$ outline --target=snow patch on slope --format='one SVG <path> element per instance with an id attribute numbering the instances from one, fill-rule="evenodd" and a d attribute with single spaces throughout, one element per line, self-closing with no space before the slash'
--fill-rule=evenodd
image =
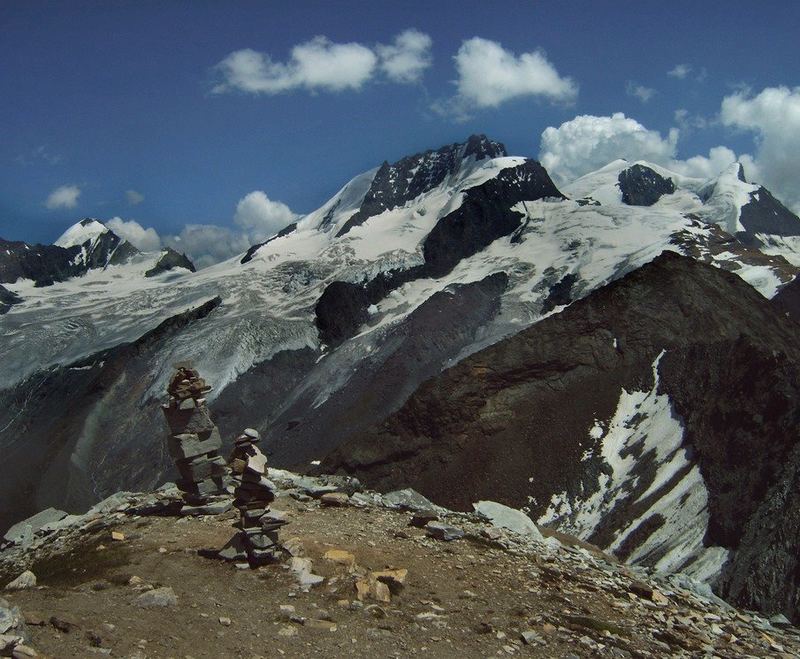
<path id="1" fill-rule="evenodd" d="M 640 509 L 638 514 L 615 530 L 607 549 L 618 552 L 648 520 L 660 520 L 660 524 L 628 554 L 627 560 L 632 563 L 649 565 L 662 572 L 683 571 L 702 580 L 715 579 L 727 558 L 726 550 L 704 547 L 703 541 L 709 521 L 708 493 L 698 467 L 683 444 L 684 429 L 674 413 L 668 395 L 658 393 L 658 366 L 665 352 L 661 351 L 653 363 L 653 387 L 646 391 L 622 391 L 615 413 L 605 428 L 596 420 L 588 435 L 596 442 L 594 450 L 584 457 L 584 461 L 600 458 L 609 468 L 598 477 L 597 490 L 584 499 L 569 496 L 566 492 L 554 495 L 546 512 L 537 520 L 538 524 L 557 524 L 559 528 L 588 540 L 615 511 Z"/>

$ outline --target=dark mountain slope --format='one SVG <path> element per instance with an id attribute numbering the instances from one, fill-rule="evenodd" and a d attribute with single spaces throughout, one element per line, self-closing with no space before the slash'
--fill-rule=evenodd
<path id="1" fill-rule="evenodd" d="M 411 486 L 441 503 L 463 509 L 479 499 L 492 498 L 516 506 L 530 505 L 534 518 L 544 514 L 553 495 L 584 498 L 601 489 L 601 476 L 613 473 L 599 449 L 601 441 L 590 432 L 598 420 L 607 426 L 620 400 L 620 392 L 652 389 L 655 363 L 659 379 L 657 393 L 669 395 L 674 415 L 682 425 L 687 467 L 659 486 L 654 485 L 660 464 L 639 445 L 630 496 L 621 499 L 595 527 L 590 540 L 607 547 L 618 533 L 634 525 L 619 553 L 630 554 L 665 522 L 649 512 L 661 497 L 666 497 L 691 465 L 697 464 L 708 492 L 708 522 L 705 544 L 736 550 L 747 536 L 747 551 L 733 554 L 731 571 L 722 586 L 743 602 L 755 601 L 754 589 L 743 582 L 759 583 L 758 603 L 767 608 L 797 615 L 796 596 L 800 575 L 793 567 L 800 544 L 800 527 L 793 518 L 769 516 L 769 510 L 781 506 L 792 510 L 800 508 L 800 491 L 794 486 L 800 405 L 800 338 L 795 324 L 734 275 L 667 252 L 656 260 L 525 331 L 476 354 L 421 386 L 400 410 L 378 426 L 344 444 L 323 461 L 322 470 L 348 472 L 379 488 Z M 773 540 L 780 541 L 768 558 L 765 553 Z M 643 422 L 635 416 L 627 424 L 632 428 Z"/>

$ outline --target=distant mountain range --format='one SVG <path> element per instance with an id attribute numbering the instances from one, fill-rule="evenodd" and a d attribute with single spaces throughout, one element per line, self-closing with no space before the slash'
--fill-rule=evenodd
<path id="1" fill-rule="evenodd" d="M 463 508 L 483 497 L 529 508 L 534 519 L 575 533 L 636 563 L 689 572 L 746 604 L 798 616 L 796 557 L 800 548 L 797 498 L 798 353 L 796 276 L 800 266 L 800 220 L 735 164 L 711 180 L 690 179 L 652 164 L 616 161 L 559 189 L 537 161 L 507 155 L 504 146 L 481 136 L 382 165 L 351 180 L 327 204 L 236 258 L 198 272 L 178 253 L 141 254 L 96 220 L 82 220 L 51 247 L 0 241 L 0 449 L 7 477 L 0 481 L 0 528 L 49 505 L 79 509 L 118 489 L 146 489 L 174 477 L 163 439 L 166 432 L 159 406 L 173 362 L 189 360 L 215 387 L 208 402 L 226 441 L 247 425 L 262 431 L 273 465 L 302 468 L 322 459 L 322 469 L 346 471 L 378 486 L 411 485 L 437 501 Z"/>

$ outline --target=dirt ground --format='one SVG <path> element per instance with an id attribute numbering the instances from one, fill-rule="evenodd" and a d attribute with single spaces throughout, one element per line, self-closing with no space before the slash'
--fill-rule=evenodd
<path id="1" fill-rule="evenodd" d="M 251 570 L 199 556 L 196 550 L 222 547 L 232 535 L 233 514 L 202 518 L 149 517 L 123 520 L 114 530 L 124 534 L 124 540 L 113 540 L 109 528 L 87 538 L 84 546 L 68 555 L 33 566 L 40 587 L 11 594 L 7 597 L 25 613 L 31 634 L 31 645 L 47 657 L 88 657 L 92 656 L 201 658 L 222 657 L 390 657 L 423 656 L 463 658 L 519 654 L 535 657 L 677 656 L 684 650 L 673 645 L 674 654 L 654 632 L 659 608 L 612 584 L 604 570 L 588 566 L 566 571 L 547 556 L 517 555 L 476 537 L 446 543 L 426 537 L 423 530 L 408 526 L 411 514 L 378 508 L 320 507 L 317 501 L 301 502 L 282 495 L 273 507 L 289 512 L 292 522 L 281 530 L 282 541 L 298 538 L 316 573 L 326 580 L 306 593 L 286 565 L 273 565 Z M 407 568 L 406 586 L 387 603 L 356 602 L 355 578 L 346 567 L 322 558 L 330 548 L 352 552 L 359 567 L 371 570 Z M 143 588 L 171 586 L 178 604 L 163 608 L 145 609 L 134 604 Z M 718 656 L 738 656 L 735 643 L 719 638 Z M 294 612 L 281 611 L 281 605 L 294 606 Z M 68 625 L 53 626 L 52 616 Z M 536 633 L 525 642 L 523 630 Z"/>

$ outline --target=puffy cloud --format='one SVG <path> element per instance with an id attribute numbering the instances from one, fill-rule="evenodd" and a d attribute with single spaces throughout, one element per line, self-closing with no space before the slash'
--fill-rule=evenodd
<path id="1" fill-rule="evenodd" d="M 218 225 L 195 224 L 187 224 L 178 235 L 164 237 L 164 244 L 186 254 L 192 261 L 197 268 L 204 268 L 237 255 L 247 250 L 250 245 L 248 238 L 243 234 Z"/>
<path id="2" fill-rule="evenodd" d="M 430 52 L 432 41 L 429 35 L 414 29 L 409 29 L 399 34 L 391 45 L 377 45 L 376 51 L 380 59 L 380 67 L 390 80 L 400 83 L 412 83 L 420 80 L 425 69 L 431 65 L 432 59 Z"/>
<path id="3" fill-rule="evenodd" d="M 130 189 L 125 192 L 125 196 L 127 201 L 129 205 L 134 206 L 139 204 L 144 201 L 144 195 L 135 190 Z"/>
<path id="4" fill-rule="evenodd" d="M 264 240 L 297 219 L 297 215 L 284 203 L 271 200 L 263 191 L 254 191 L 241 198 L 237 204 L 233 219 L 236 226 L 230 227 L 208 224 L 188 224 L 176 235 L 167 235 L 159 238 L 153 229 L 144 229 L 135 221 L 126 221 L 116 218 L 106 223 L 119 235 L 128 239 L 143 251 L 148 251 L 138 245 L 136 240 L 151 240 L 153 245 L 157 244 L 170 247 L 187 255 L 193 262 L 197 268 L 203 268 L 238 255 L 247 250 L 251 245 Z"/>
<path id="5" fill-rule="evenodd" d="M 457 94 L 452 98 L 438 101 L 432 106 L 435 111 L 444 115 L 451 115 L 460 120 L 468 118 L 470 110 L 496 107 L 509 100 L 526 96 L 537 96 L 556 102 L 571 102 L 576 98 L 579 86 L 570 78 L 561 77 L 542 51 L 536 51 L 517 55 L 505 49 L 497 42 L 475 37 L 463 42 L 454 58 L 458 77 L 456 82 Z"/>
<path id="6" fill-rule="evenodd" d="M 695 155 L 686 159 L 675 157 L 680 130 L 672 127 L 667 138 L 619 112 L 610 116 L 581 115 L 557 127 L 549 127 L 542 133 L 539 158 L 554 178 L 561 183 L 568 182 L 620 158 L 631 161 L 643 160 L 660 165 L 682 175 L 704 179 L 716 176 L 734 162 L 741 162 L 748 180 L 761 182 L 795 210 L 800 210 L 800 192 L 797 182 L 800 166 L 800 89 L 772 88 L 753 98 L 743 91 L 726 98 L 723 102 L 721 117 L 723 124 L 756 131 L 758 148 L 756 156 L 744 153 L 737 154 L 730 148 L 721 145 L 710 148 L 708 155 Z M 699 118 L 689 119 L 687 111 L 676 111 L 676 120 L 698 128 L 706 124 Z"/>
<path id="7" fill-rule="evenodd" d="M 800 87 L 790 88 L 782 86 L 766 88 L 754 97 L 749 90 L 742 90 L 724 98 L 721 105 L 720 119 L 724 125 L 753 132 L 755 136 L 756 152 L 749 167 L 745 164 L 747 175 L 757 179 L 796 211 L 800 211 Z M 750 174 L 751 167 L 756 167 L 757 174 Z"/>
<path id="8" fill-rule="evenodd" d="M 724 146 L 711 147 L 708 156 L 697 155 L 684 160 L 672 160 L 663 164 L 673 171 L 686 176 L 701 178 L 710 178 L 716 176 L 734 162 L 741 161 L 745 164 L 745 170 L 748 177 L 755 176 L 755 171 L 751 162 L 743 160 L 747 156 L 737 157 L 736 153 L 729 148 Z"/>
<path id="9" fill-rule="evenodd" d="M 410 29 L 399 34 L 391 45 L 378 45 L 373 48 L 359 43 L 334 43 L 324 36 L 319 36 L 293 47 L 288 62 L 274 61 L 269 55 L 248 48 L 232 52 L 213 68 L 220 81 L 213 87 L 212 92 L 221 93 L 237 90 L 249 93 L 273 95 L 298 89 L 339 92 L 350 89 L 358 90 L 381 70 L 391 81 L 403 83 L 416 82 L 431 63 L 430 49 L 432 41 L 429 36 L 417 30 Z"/>
<path id="10" fill-rule="evenodd" d="M 62 208 L 69 209 L 76 207 L 81 191 L 79 187 L 75 185 L 63 185 L 53 190 L 47 198 L 44 205 L 51 210 Z"/>
<path id="11" fill-rule="evenodd" d="M 145 228 L 138 222 L 134 220 L 125 220 L 119 217 L 114 217 L 105 223 L 115 234 L 131 243 L 135 247 L 143 252 L 152 252 L 160 250 L 162 246 L 162 240 L 154 228 Z"/>
<path id="12" fill-rule="evenodd" d="M 664 165 L 674 159 L 679 133 L 677 129 L 672 129 L 665 139 L 658 131 L 649 130 L 635 120 L 627 117 L 622 113 L 616 113 L 611 116 L 580 115 L 556 128 L 548 127 L 542 132 L 539 158 L 549 172 L 562 182 L 569 181 L 601 167 L 616 159 L 645 160 Z"/>
<path id="13" fill-rule="evenodd" d="M 677 64 L 674 68 L 667 72 L 667 75 L 679 79 L 685 79 L 692 71 L 692 67 L 687 64 Z"/>
<path id="14" fill-rule="evenodd" d="M 211 90 L 216 93 L 236 90 L 258 94 L 276 94 L 299 88 L 310 90 L 342 91 L 346 89 L 359 89 L 372 77 L 378 58 L 372 50 L 358 43 L 337 44 L 322 36 L 317 36 L 310 41 L 294 46 L 289 62 L 274 62 L 269 55 L 250 49 L 236 50 L 214 67 L 223 80 Z"/>
<path id="15" fill-rule="evenodd" d="M 628 81 L 626 84 L 626 93 L 630 96 L 636 97 L 643 103 L 647 102 L 657 93 L 655 89 L 640 85 L 632 81 Z"/>
<path id="16" fill-rule="evenodd" d="M 261 241 L 273 235 L 296 220 L 298 216 L 285 204 L 281 202 L 270 200 L 264 191 L 253 191 L 244 196 L 237 204 L 233 221 L 245 231 L 253 242 Z"/>

